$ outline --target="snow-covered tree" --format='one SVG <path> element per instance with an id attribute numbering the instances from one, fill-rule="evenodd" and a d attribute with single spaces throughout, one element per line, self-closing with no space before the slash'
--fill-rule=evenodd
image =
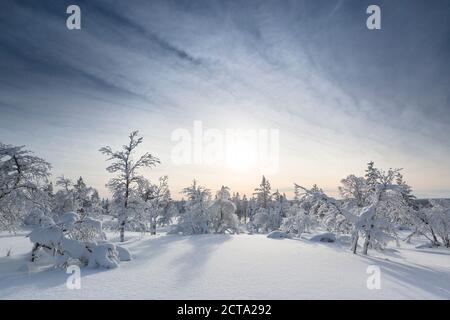
<path id="1" fill-rule="evenodd" d="M 277 191 L 268 197 L 267 198 L 266 207 L 260 206 L 260 205 L 266 203 L 263 201 L 258 201 L 258 196 L 256 202 L 257 207 L 252 221 L 253 225 L 257 232 L 270 232 L 279 229 L 281 225 L 283 219 L 286 215 L 290 206 L 289 202 L 286 199 L 285 195 L 282 194 Z M 262 194 L 258 194 L 260 200 L 265 198 L 263 191 Z M 260 188 L 261 190 L 264 188 Z"/>
<path id="2" fill-rule="evenodd" d="M 366 185 L 368 186 L 368 191 L 373 192 L 371 193 L 376 192 L 376 185 L 378 184 L 379 176 L 379 171 L 378 169 L 374 167 L 374 162 L 370 161 L 367 165 L 365 172 Z"/>
<path id="3" fill-rule="evenodd" d="M 73 185 L 74 191 L 74 198 L 76 205 L 77 210 L 75 211 L 82 216 L 87 215 L 94 217 L 99 217 L 101 214 L 101 203 L 99 195 L 97 190 L 91 187 L 88 187 L 81 176 L 80 176 L 76 184 Z"/>
<path id="4" fill-rule="evenodd" d="M 236 207 L 236 214 L 239 220 L 241 220 L 245 217 L 244 216 L 243 200 L 240 195 L 238 191 L 237 193 L 233 193 L 231 200 L 235 205 Z"/>
<path id="5" fill-rule="evenodd" d="M 256 187 L 255 190 L 254 194 L 256 197 L 258 208 L 263 208 L 265 209 L 269 207 L 271 203 L 272 197 L 270 182 L 263 175 L 262 180 L 260 185 L 257 189 Z"/>
<path id="6" fill-rule="evenodd" d="M 103 211 L 99 194 L 97 190 L 91 187 L 89 190 L 90 191 L 88 201 L 88 206 L 85 207 L 85 211 L 89 213 L 90 215 L 94 217 L 101 218 L 102 213 Z"/>
<path id="7" fill-rule="evenodd" d="M 113 163 L 108 166 L 106 170 L 111 173 L 116 174 L 116 177 L 112 178 L 107 185 L 111 190 L 115 199 L 116 207 L 118 211 L 118 216 L 120 236 L 120 241 L 124 242 L 125 228 L 129 218 L 134 212 L 129 208 L 130 200 L 133 197 L 138 184 L 142 177 L 139 174 L 139 170 L 143 168 L 150 168 L 155 166 L 160 163 L 159 159 L 147 152 L 134 161 L 134 155 L 137 148 L 142 142 L 143 138 L 138 136 L 138 131 L 133 131 L 129 136 L 129 140 L 128 144 L 122 146 L 122 150 L 117 151 L 113 151 L 111 147 L 107 146 L 100 149 L 101 153 L 105 154 L 108 158 L 107 160 Z"/>
<path id="8" fill-rule="evenodd" d="M 356 217 L 354 226 L 352 251 L 356 253 L 360 233 L 364 237 L 363 254 L 367 254 L 369 248 L 382 249 L 389 240 L 397 239 L 397 235 L 395 231 L 394 224 L 398 208 L 406 205 L 402 193 L 403 188 L 395 184 L 395 179 L 398 175 L 400 169 L 390 169 L 386 172 L 375 168 L 373 162 L 369 162 L 366 172 L 366 180 L 369 190 L 368 204 L 361 208 L 353 211 Z"/>
<path id="9" fill-rule="evenodd" d="M 294 203 L 291 207 L 288 208 L 286 216 L 282 221 L 281 230 L 289 234 L 299 237 L 305 232 L 310 231 L 313 223 L 311 217 L 305 211 L 298 203 Z"/>
<path id="10" fill-rule="evenodd" d="M 73 190 L 73 182 L 67 178 L 62 175 L 57 178 L 56 182 L 56 186 L 60 188 L 55 195 L 55 206 L 53 210 L 54 215 L 58 216 L 68 212 L 76 211 L 76 207 L 75 198 Z"/>
<path id="11" fill-rule="evenodd" d="M 197 184 L 195 179 L 190 187 L 184 188 L 182 192 L 187 198 L 184 208 L 184 212 L 180 213 L 175 231 L 184 234 L 205 234 L 210 232 L 210 217 L 208 209 L 211 201 L 211 194 L 209 190 Z"/>
<path id="12" fill-rule="evenodd" d="M 288 209 L 286 217 L 283 220 L 282 229 L 286 232 L 300 237 L 303 232 L 308 232 L 312 229 L 320 226 L 324 227 L 330 231 L 346 231 L 346 219 L 338 208 L 338 201 L 326 195 L 315 183 L 312 188 L 308 189 L 299 185 L 295 184 L 295 197 L 292 206 Z"/>
<path id="13" fill-rule="evenodd" d="M 294 201 L 304 213 L 310 217 L 311 224 L 317 224 L 329 211 L 325 210 L 321 210 L 322 207 L 326 206 L 327 202 L 323 198 L 328 198 L 325 194 L 321 188 L 319 188 L 315 183 L 310 190 L 300 185 L 294 184 L 295 192 L 295 197 Z"/>
<path id="14" fill-rule="evenodd" d="M 258 207 L 257 201 L 254 195 L 247 200 L 248 204 L 247 205 L 247 223 L 248 227 L 252 228 L 255 216 L 259 208 Z"/>
<path id="15" fill-rule="evenodd" d="M 256 188 L 254 193 L 255 199 L 255 207 L 251 208 L 252 211 L 251 218 L 250 228 L 255 230 L 257 232 L 268 232 L 279 229 L 281 223 L 282 217 L 282 210 L 285 210 L 284 206 L 280 200 L 282 196 L 277 192 L 279 203 L 274 203 L 273 199 L 274 195 L 271 193 L 271 189 L 270 182 L 263 176 L 260 186 Z"/>
<path id="16" fill-rule="evenodd" d="M 31 151 L 24 149 L 24 146 L 14 146 L 0 143 L 0 230 L 12 230 L 18 227 L 22 223 L 27 211 L 34 206 L 40 206 L 44 211 L 48 200 L 48 194 L 45 190 L 51 167 L 49 163 L 40 158 L 33 155 Z"/>
<path id="17" fill-rule="evenodd" d="M 247 223 L 247 221 L 249 214 L 249 201 L 246 195 L 244 194 L 240 202 L 240 209 L 242 213 L 241 213 L 243 220 L 244 223 Z"/>
<path id="18" fill-rule="evenodd" d="M 431 204 L 432 206 L 431 210 L 432 222 L 434 224 L 437 235 L 441 238 L 442 243 L 445 247 L 450 248 L 450 200 L 435 200 L 431 200 Z"/>
<path id="19" fill-rule="evenodd" d="M 149 230 L 153 235 L 156 234 L 156 227 L 161 218 L 165 221 L 170 221 L 170 215 L 174 213 L 173 208 L 171 208 L 171 201 L 168 183 L 168 177 L 164 176 L 159 179 L 158 184 L 152 184 L 148 179 L 141 179 L 137 190 L 140 200 L 140 210 L 142 211 L 142 215 L 140 215 L 140 219 L 136 219 L 139 224 L 143 227 L 143 231 L 147 231 L 147 224 L 149 224 Z"/>
<path id="20" fill-rule="evenodd" d="M 278 211 L 281 218 L 284 218 L 288 209 L 290 206 L 290 204 L 285 194 L 281 194 L 278 190 L 272 195 L 273 202 L 272 205 L 276 211 Z"/>
<path id="21" fill-rule="evenodd" d="M 110 202 L 108 198 L 104 199 L 102 199 L 101 202 L 102 214 L 105 215 L 110 215 L 111 213 L 111 211 Z"/>
<path id="22" fill-rule="evenodd" d="M 439 246 L 443 245 L 449 248 L 450 244 L 449 240 L 450 228 L 450 202 L 447 200 L 442 200 L 435 199 L 427 201 L 425 204 L 417 205 L 409 210 L 408 220 L 414 228 L 413 232 L 405 239 L 408 241 L 415 235 L 422 235 L 428 239 L 429 239 L 432 246 Z"/>
<path id="23" fill-rule="evenodd" d="M 54 206 L 52 210 L 54 215 L 57 217 L 67 212 L 76 212 L 81 216 L 100 217 L 102 212 L 101 203 L 98 192 L 95 188 L 87 186 L 82 177 L 80 177 L 75 184 L 69 179 L 63 176 L 57 177 L 56 185 L 60 188 L 56 193 L 54 197 Z"/>
<path id="24" fill-rule="evenodd" d="M 167 200 L 162 202 L 162 206 L 160 214 L 158 217 L 157 224 L 161 226 L 163 226 L 170 225 L 173 221 L 179 214 L 179 210 L 178 207 L 175 202 L 171 197 L 169 192 Z"/>
<path id="25" fill-rule="evenodd" d="M 408 204 L 413 205 L 413 201 L 417 198 L 412 194 L 412 190 L 411 186 L 408 185 L 404 179 L 402 174 L 399 172 L 398 171 L 396 178 L 396 183 L 400 188 L 401 195 Z"/>
<path id="26" fill-rule="evenodd" d="M 369 248 L 382 249 L 389 240 L 397 239 L 393 221 L 399 208 L 405 205 L 402 193 L 403 188 L 394 183 L 400 169 L 390 169 L 386 172 L 375 168 L 373 162 L 369 162 L 365 182 L 360 178 L 350 176 L 343 180 L 343 186 L 340 193 L 345 196 L 341 202 L 326 195 L 323 191 L 315 187 L 310 190 L 297 186 L 304 191 L 301 200 L 301 207 L 311 214 L 316 214 L 321 223 L 331 229 L 342 230 L 351 229 L 353 238 L 352 249 L 355 254 L 360 236 L 364 237 L 363 254 L 367 254 Z M 302 194 L 296 190 L 297 195 Z"/>
<path id="27" fill-rule="evenodd" d="M 227 231 L 233 233 L 238 233 L 238 218 L 236 214 L 235 215 L 236 208 L 235 204 L 230 200 L 230 193 L 228 187 L 222 186 L 220 190 L 217 193 L 216 198 L 208 209 L 210 217 L 210 222 L 209 224 L 214 233 L 223 233 Z"/>
<path id="28" fill-rule="evenodd" d="M 366 180 L 364 177 L 358 177 L 352 174 L 341 180 L 342 186 L 338 187 L 341 197 L 345 199 L 354 199 L 358 207 L 362 207 L 367 204 L 370 193 L 370 189 Z"/>
<path id="29" fill-rule="evenodd" d="M 258 208 L 253 219 L 253 223 L 255 227 L 257 232 L 264 232 L 262 233 L 270 232 L 276 230 L 280 228 L 281 221 L 281 217 L 279 209 L 273 206 L 266 208 Z"/>

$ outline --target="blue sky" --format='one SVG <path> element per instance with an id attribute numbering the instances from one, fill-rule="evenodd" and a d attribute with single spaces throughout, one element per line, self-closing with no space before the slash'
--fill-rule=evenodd
<path id="1" fill-rule="evenodd" d="M 104 145 L 121 146 L 130 130 L 138 129 L 144 137 L 144 147 L 162 159 L 162 165 L 144 174 L 154 179 L 167 173 L 174 195 L 195 177 L 209 188 L 216 189 L 225 184 L 247 195 L 260 181 L 260 171 L 236 172 L 232 169 L 193 165 L 176 166 L 171 161 L 171 133 L 178 128 L 191 129 L 195 120 L 201 120 L 207 128 L 277 128 L 280 133 L 280 170 L 269 177 L 273 186 L 289 193 L 294 182 L 305 185 L 318 184 L 331 193 L 335 191 L 340 179 L 351 173 L 362 175 L 366 161 L 373 160 L 381 167 L 402 167 L 407 180 L 419 196 L 450 196 L 450 1 L 442 1 L 356 1 L 205 1 L 5 1 L 0 2 L 0 142 L 25 145 L 52 163 L 54 177 L 62 174 L 74 178 L 80 175 L 106 195 L 105 183 L 109 177 L 104 157 L 97 150 Z M 382 29 L 374 31 L 366 29 L 366 7 L 371 4 L 379 4 L 382 14 Z M 69 4 L 78 4 L 81 9 L 82 29 L 70 31 L 66 27 L 66 9 Z"/>

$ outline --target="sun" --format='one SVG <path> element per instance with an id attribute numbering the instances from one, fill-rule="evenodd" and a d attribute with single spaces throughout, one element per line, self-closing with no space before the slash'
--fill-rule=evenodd
<path id="1" fill-rule="evenodd" d="M 226 166 L 229 168 L 239 172 L 247 172 L 255 168 L 257 163 L 257 147 L 254 142 L 253 142 L 248 139 L 242 139 L 237 139 L 231 142 L 226 145 Z"/>

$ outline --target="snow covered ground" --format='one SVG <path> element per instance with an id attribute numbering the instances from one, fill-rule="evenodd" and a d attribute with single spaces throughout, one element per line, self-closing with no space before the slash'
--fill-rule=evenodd
<path id="1" fill-rule="evenodd" d="M 423 299 L 450 299 L 450 251 L 446 249 L 416 249 L 417 242 L 410 245 L 402 243 L 401 248 L 392 247 L 383 254 L 372 251 L 370 256 L 353 255 L 346 247 L 333 243 L 324 243 L 291 239 L 270 239 L 263 235 L 207 235 L 181 236 L 160 234 L 156 236 L 129 234 L 125 246 L 133 253 L 134 261 L 122 262 L 119 268 L 110 270 L 82 268 L 81 289 L 69 289 L 65 286 L 68 275 L 61 269 L 30 268 L 27 261 L 32 245 L 23 232 L 16 235 L 0 233 L 0 299 Z M 366 272 L 369 265 L 379 265 L 381 272 L 381 289 L 368 290 L 366 283 L 369 276 Z M 9 249 L 13 249 L 10 256 L 6 256 Z"/>

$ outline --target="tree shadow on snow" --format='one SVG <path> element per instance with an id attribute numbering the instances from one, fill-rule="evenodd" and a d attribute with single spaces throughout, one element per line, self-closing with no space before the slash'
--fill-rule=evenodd
<path id="1" fill-rule="evenodd" d="M 400 263 L 383 258 L 367 256 L 360 256 L 371 264 L 380 266 L 382 276 L 385 274 L 391 277 L 392 280 L 405 287 L 416 287 L 444 299 L 450 299 L 450 268 L 430 268 L 423 266 Z"/>
<path id="2" fill-rule="evenodd" d="M 304 238 L 297 238 L 292 237 L 294 238 L 290 238 L 287 240 L 297 241 L 303 244 L 308 245 L 326 248 L 328 248 L 338 252 L 350 252 L 350 245 L 339 241 L 331 242 L 311 241 L 310 239 Z"/>
<path id="3" fill-rule="evenodd" d="M 438 255 L 442 255 L 449 256 L 450 259 L 450 250 L 446 248 L 432 248 L 428 249 L 418 248 L 413 249 L 405 248 L 403 250 L 419 253 L 428 253 Z"/>
<path id="4" fill-rule="evenodd" d="M 187 237 L 178 235 L 163 235 L 158 237 L 152 237 L 145 239 L 141 240 L 135 245 L 129 248 L 132 253 L 133 258 L 132 262 L 136 265 L 138 265 L 141 263 L 146 263 L 150 260 L 154 260 L 159 256 L 167 252 L 168 247 L 176 244 L 180 242 L 186 241 Z"/>
<path id="5" fill-rule="evenodd" d="M 182 254 L 172 261 L 172 266 L 177 272 L 177 281 L 184 284 L 190 282 L 203 273 L 207 262 L 214 251 L 225 242 L 231 240 L 233 236 L 226 234 L 216 234 L 212 235 L 193 235 L 188 237 L 187 241 L 191 248 L 189 250 Z"/>
<path id="6" fill-rule="evenodd" d="M 349 241 L 337 240 L 333 242 L 319 241 L 314 241 L 307 238 L 288 238 L 291 240 L 297 241 L 301 243 L 310 245 L 315 246 L 328 248 L 338 252 L 351 253 L 353 254 L 351 250 L 351 242 Z M 401 254 L 398 248 L 386 248 L 381 251 L 373 251 L 387 256 L 392 257 L 399 259 L 405 259 Z M 362 246 L 358 243 L 358 252 L 362 251 Z"/>
<path id="7" fill-rule="evenodd" d="M 136 245 L 130 248 L 133 255 L 133 261 L 126 268 L 133 268 L 143 264 L 147 264 L 152 260 L 157 260 L 161 255 L 168 254 L 172 251 L 169 247 L 175 246 L 180 251 L 170 262 L 169 270 L 174 270 L 177 274 L 176 278 L 181 282 L 185 283 L 193 280 L 196 276 L 201 274 L 211 253 L 222 244 L 232 238 L 230 234 L 202 234 L 198 235 L 191 235 L 187 236 L 179 235 L 165 235 L 155 238 L 149 238 L 141 241 Z"/>
<path id="8" fill-rule="evenodd" d="M 33 263 L 29 262 L 30 254 L 22 254 L 12 257 L 4 258 L 0 258 L 0 268 L 4 274 L 0 275 L 0 297 L 6 298 L 11 294 L 17 295 L 17 293 L 32 286 L 42 290 L 59 287 L 66 288 L 66 284 L 68 277 L 72 274 L 66 273 L 65 269 L 54 266 L 51 260 L 45 259 L 41 262 Z M 114 269 L 97 268 L 81 267 L 81 277 L 84 278 L 102 272 L 107 272 Z"/>
<path id="9" fill-rule="evenodd" d="M 162 255 L 170 251 L 169 247 L 174 246 L 178 247 L 179 243 L 187 245 L 170 263 L 171 269 L 178 271 L 177 280 L 185 282 L 191 280 L 197 275 L 201 273 L 209 256 L 220 244 L 231 239 L 231 235 L 222 234 L 218 235 L 194 235 L 190 236 L 172 235 L 166 235 L 155 238 L 143 239 L 134 243 L 131 241 L 125 244 L 129 244 L 134 259 L 130 262 L 121 262 L 121 267 L 126 264 L 128 268 L 133 268 L 157 259 Z M 4 258 L 3 269 L 8 270 L 7 274 L 0 278 L 0 288 L 2 292 L 1 296 L 6 297 L 12 294 L 16 295 L 18 291 L 29 288 L 30 285 L 41 289 L 47 289 L 65 286 L 68 276 L 65 270 L 43 265 L 41 266 L 35 265 L 36 270 L 29 272 L 27 259 L 29 255 L 25 254 L 13 262 L 13 258 Z M 82 267 L 81 269 L 82 279 L 103 272 L 112 272 L 113 269 L 94 268 Z M 12 265 L 8 267 L 6 262 Z"/>

